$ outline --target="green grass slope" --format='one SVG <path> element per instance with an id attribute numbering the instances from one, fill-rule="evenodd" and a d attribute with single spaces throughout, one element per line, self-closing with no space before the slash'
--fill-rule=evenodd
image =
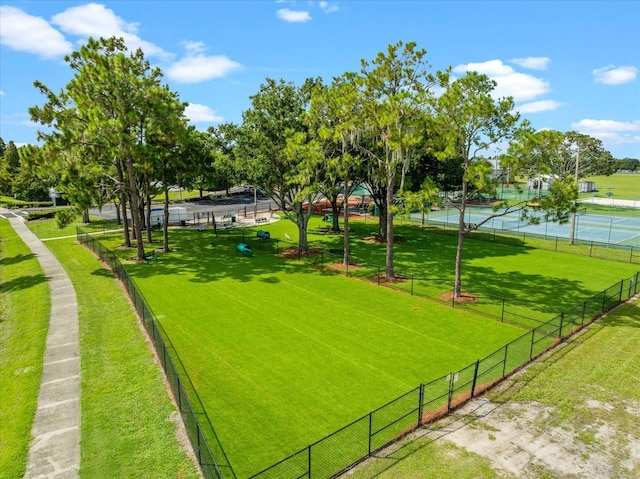
<path id="1" fill-rule="evenodd" d="M 21 478 L 25 471 L 32 425 L 35 413 L 42 371 L 44 351 L 49 322 L 50 306 L 49 289 L 44 275 L 37 259 L 19 237 L 6 219 L 0 219 L 0 479 Z"/>

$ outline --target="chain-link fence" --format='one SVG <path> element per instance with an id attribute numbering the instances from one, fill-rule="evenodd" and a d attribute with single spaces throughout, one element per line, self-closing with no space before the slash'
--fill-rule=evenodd
<path id="1" fill-rule="evenodd" d="M 325 479 L 339 474 L 420 426 L 445 415 L 469 399 L 474 397 L 588 324 L 601 314 L 633 296 L 640 290 L 638 274 L 621 281 L 568 310 L 551 316 L 550 310 L 540 310 L 532 315 L 531 305 L 481 293 L 483 306 L 479 311 L 532 329 L 493 353 L 459 370 L 420 385 L 377 409 L 250 477 L 249 479 Z M 116 255 L 88 234 L 77 228 L 78 240 L 93 250 L 108 264 L 123 283 L 153 342 L 170 384 L 205 478 L 227 479 L 236 477 L 188 375 L 169 339 Z M 282 249 L 281 240 L 273 238 L 264 238 L 236 229 L 219 231 L 219 237 L 251 245 L 254 250 L 276 254 Z M 299 254 L 296 256 L 321 268 L 342 260 L 341 252 L 316 250 L 309 256 Z M 345 268 L 346 274 L 381 282 L 384 271 L 378 266 L 360 264 L 357 268 Z M 441 287 L 442 283 L 397 273 L 412 280 L 395 283 L 415 294 L 420 290 L 429 291 L 433 283 Z M 295 246 L 286 241 L 286 246 Z M 473 307 L 465 303 L 464 308 Z M 461 306 L 453 301 L 455 307 Z"/>
<path id="2" fill-rule="evenodd" d="M 443 416 L 469 399 L 474 397 L 557 344 L 563 339 L 591 322 L 599 315 L 631 297 L 640 290 L 638 286 L 639 273 L 610 287 L 567 312 L 562 313 L 543 323 L 489 355 L 462 369 L 421 385 L 320 440 L 300 450 L 279 462 L 253 475 L 250 479 L 325 479 L 338 475 L 404 435 L 426 423 Z"/>
<path id="3" fill-rule="evenodd" d="M 640 247 L 638 246 L 588 240 L 574 239 L 573 243 L 567 238 L 521 231 L 514 229 L 506 229 L 486 227 L 482 227 L 467 233 L 467 237 L 474 239 L 524 247 L 531 247 L 592 257 L 629 263 L 640 264 Z M 436 221 L 426 218 L 423 227 L 428 231 L 446 235 L 455 236 L 459 233 L 457 223 Z M 411 224 L 417 224 L 420 222 L 414 219 Z"/>
<path id="4" fill-rule="evenodd" d="M 143 296 L 116 255 L 97 240 L 78 227 L 76 231 L 78 241 L 86 246 L 96 253 L 102 261 L 108 264 L 115 274 L 122 282 L 153 343 L 170 385 L 203 474 L 206 479 L 226 479 L 237 478 L 225 454 L 221 444 L 218 440 L 214 429 L 184 366 L 167 335 L 151 310 Z"/>

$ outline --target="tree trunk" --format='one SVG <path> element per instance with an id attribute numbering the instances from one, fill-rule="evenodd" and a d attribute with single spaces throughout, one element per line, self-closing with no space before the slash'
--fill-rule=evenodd
<path id="1" fill-rule="evenodd" d="M 90 222 L 89 210 L 86 208 L 85 207 L 82 211 L 82 222 L 85 224 L 89 224 Z"/>
<path id="2" fill-rule="evenodd" d="M 163 226 L 163 252 L 170 252 L 169 245 L 168 227 L 169 215 L 169 192 L 165 181 L 163 186 L 164 192 L 164 198 L 163 219 L 164 217 Z"/>
<path id="3" fill-rule="evenodd" d="M 135 172 L 133 164 L 133 160 L 129 155 L 126 159 L 126 165 L 129 181 L 131 208 L 131 214 L 133 223 L 133 227 L 136 240 L 137 252 L 137 259 L 141 261 L 144 260 L 145 251 L 144 250 L 144 245 L 142 240 L 140 210 L 140 203 L 137 188 Z"/>
<path id="4" fill-rule="evenodd" d="M 116 217 L 117 225 L 121 225 L 122 223 L 122 216 L 120 208 L 120 205 L 118 201 L 114 199 L 114 206 L 116 213 Z"/>
<path id="5" fill-rule="evenodd" d="M 123 191 L 121 195 L 121 201 L 120 206 L 122 213 L 124 233 L 124 247 L 131 248 L 131 237 L 129 229 L 129 220 L 126 207 L 127 201 L 126 193 Z"/>
<path id="6" fill-rule="evenodd" d="M 340 232 L 339 219 L 340 209 L 337 203 L 336 202 L 332 202 L 331 204 L 332 208 L 332 231 L 335 232 Z M 344 202 L 344 208 L 348 207 L 347 206 L 347 202 L 345 197 Z"/>
<path id="7" fill-rule="evenodd" d="M 386 241 L 387 235 L 387 211 L 386 204 L 382 205 L 378 205 L 379 214 L 378 233 L 378 239 L 381 241 Z"/>
<path id="8" fill-rule="evenodd" d="M 388 173 L 387 185 L 386 206 L 387 206 L 386 225 L 386 277 L 389 281 L 395 279 L 393 255 L 394 242 L 393 231 L 393 214 L 391 213 L 393 202 L 393 184 L 394 176 Z"/>
<path id="9" fill-rule="evenodd" d="M 349 208 L 347 196 L 345 194 L 344 199 L 344 204 L 343 208 L 344 212 L 344 241 L 343 266 L 348 267 L 350 259 L 349 228 Z M 344 183 L 345 187 L 345 192 L 349 191 L 349 180 L 347 176 Z"/>
<path id="10" fill-rule="evenodd" d="M 147 240 L 148 244 L 153 242 L 152 234 L 151 213 L 151 197 L 147 192 L 146 201 L 146 206 L 145 211 L 146 213 L 145 224 L 146 222 Z"/>

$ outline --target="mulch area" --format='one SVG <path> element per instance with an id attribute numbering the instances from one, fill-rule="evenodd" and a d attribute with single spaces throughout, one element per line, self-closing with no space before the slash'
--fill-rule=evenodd
<path id="1" fill-rule="evenodd" d="M 362 238 L 362 240 L 366 243 L 373 243 L 382 244 L 386 243 L 386 240 L 382 240 L 377 236 L 367 236 Z M 401 243 L 405 241 L 404 237 L 394 235 L 394 243 Z"/>
<path id="2" fill-rule="evenodd" d="M 290 247 L 282 250 L 280 254 L 285 258 L 289 259 L 292 258 L 297 258 L 299 253 L 297 247 Z M 300 253 L 300 256 L 303 257 L 318 256 L 322 254 L 324 250 L 317 248 L 310 248 L 309 252 Z"/>
<path id="3" fill-rule="evenodd" d="M 460 297 L 455 299 L 455 302 L 462 303 L 476 303 L 478 300 L 478 296 L 470 293 L 462 292 Z M 448 291 L 440 294 L 440 299 L 444 300 L 448 302 L 453 300 L 453 291 Z"/>

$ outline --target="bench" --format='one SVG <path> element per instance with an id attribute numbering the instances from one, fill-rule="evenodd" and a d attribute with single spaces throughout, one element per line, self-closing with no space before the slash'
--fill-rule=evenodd
<path id="1" fill-rule="evenodd" d="M 223 215 L 220 222 L 216 222 L 221 225 L 220 226 L 224 227 L 228 227 L 232 225 L 233 219 L 231 215 Z"/>
<path id="2" fill-rule="evenodd" d="M 269 219 L 266 217 L 256 217 L 255 219 L 255 223 L 256 225 L 261 224 L 267 224 L 269 223 Z"/>

